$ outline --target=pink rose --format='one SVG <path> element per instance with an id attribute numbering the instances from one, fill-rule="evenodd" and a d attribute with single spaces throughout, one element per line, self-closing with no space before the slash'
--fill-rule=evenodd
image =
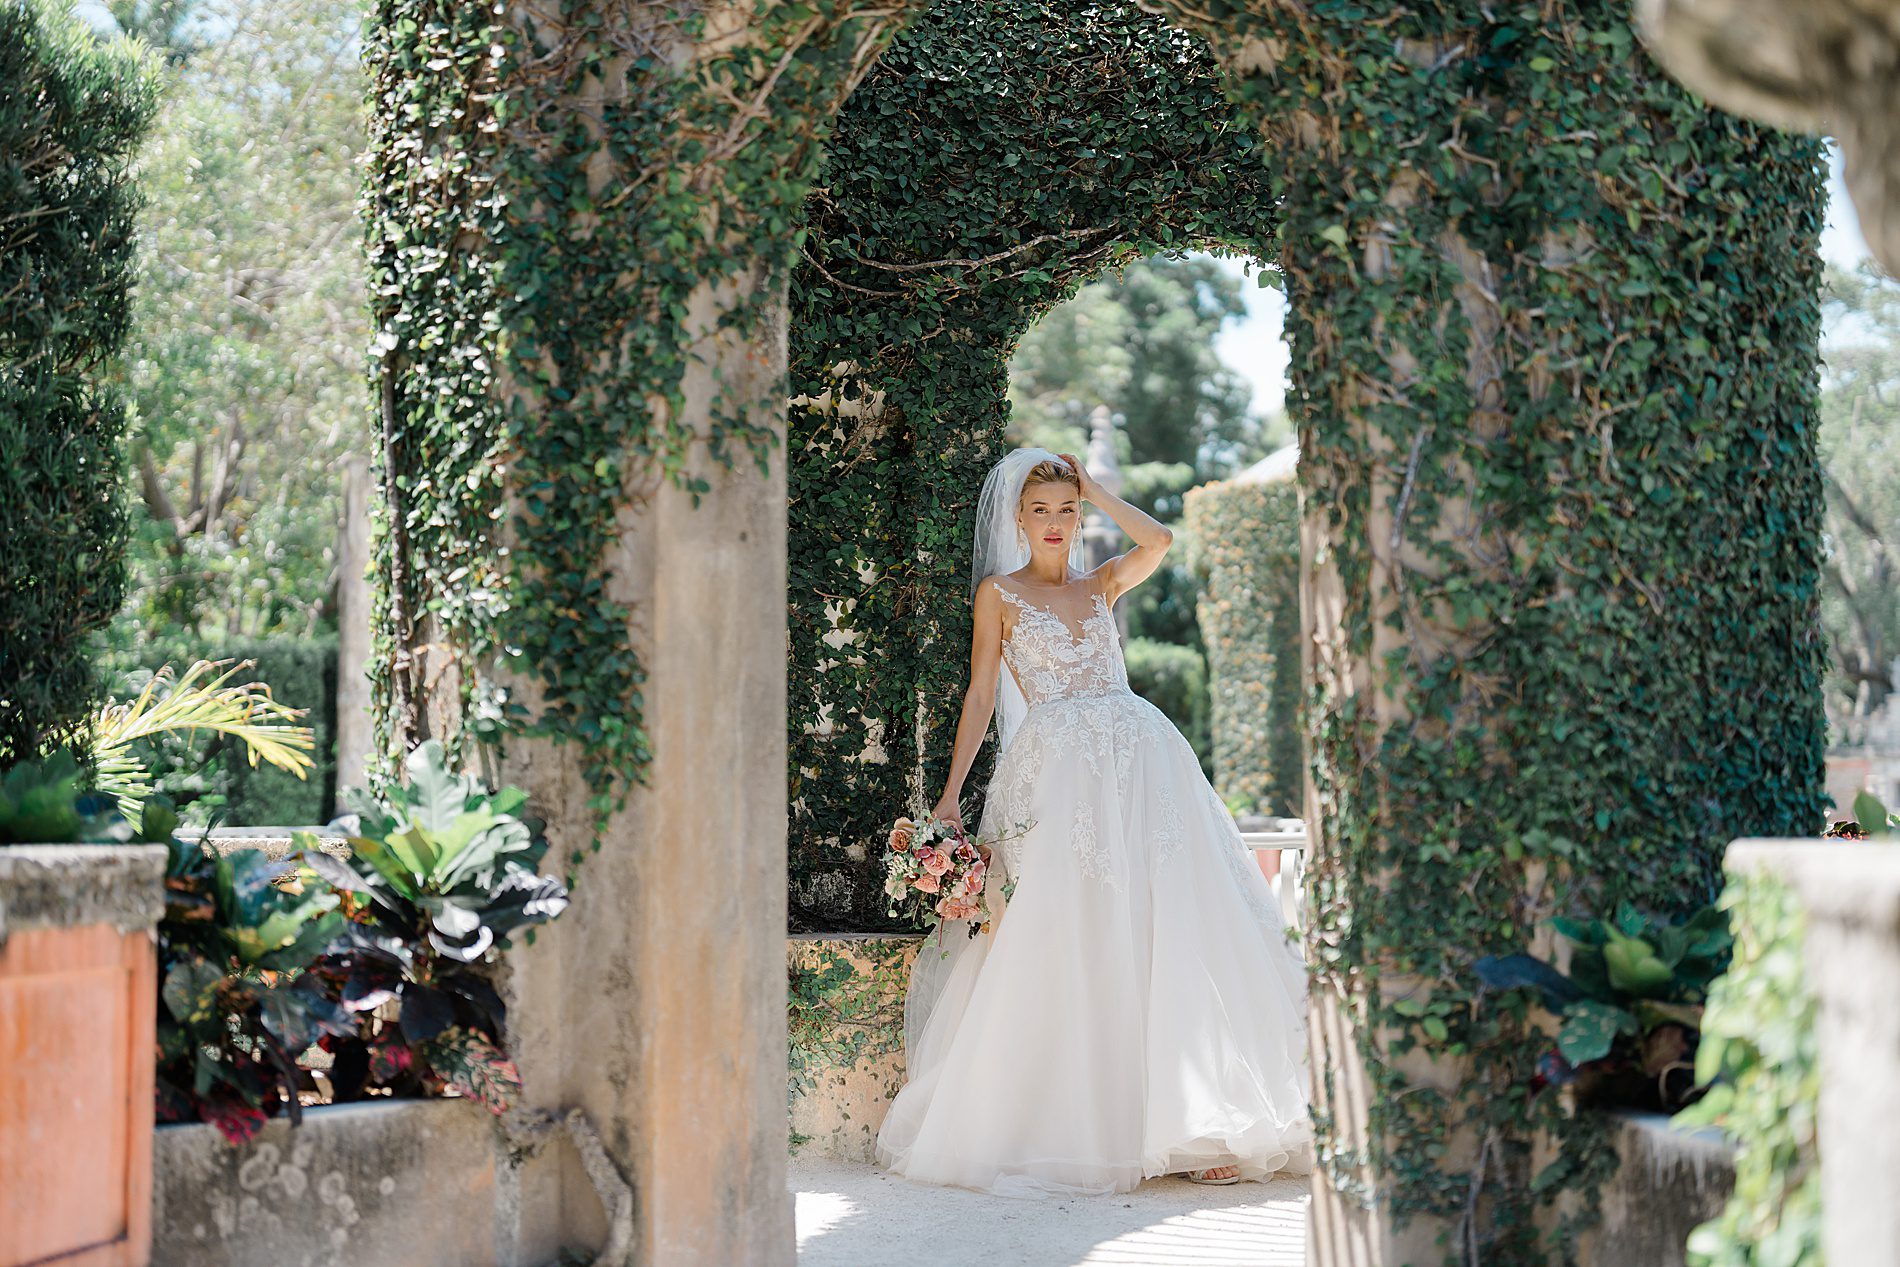
<path id="1" fill-rule="evenodd" d="M 979 909 L 976 903 L 962 897 L 949 897 L 940 901 L 937 906 L 938 913 L 946 919 L 968 919 L 977 914 Z"/>
<path id="2" fill-rule="evenodd" d="M 933 876 L 941 876 L 950 870 L 952 865 L 949 855 L 940 849 L 930 849 L 927 854 L 920 854 L 920 860 L 926 871 Z"/>
<path id="3" fill-rule="evenodd" d="M 913 886 L 920 891 L 927 893 L 935 893 L 939 891 L 941 882 L 936 874 L 926 874 L 916 878 L 912 882 Z"/>
<path id="4" fill-rule="evenodd" d="M 901 818 L 896 821 L 889 835 L 889 847 L 893 852 L 904 853 L 909 849 L 914 831 L 915 824 L 907 818 Z"/>
<path id="5" fill-rule="evenodd" d="M 962 892 L 966 895 L 974 895 L 982 891 L 984 880 L 983 874 L 979 871 L 973 871 L 965 876 L 962 885 Z"/>

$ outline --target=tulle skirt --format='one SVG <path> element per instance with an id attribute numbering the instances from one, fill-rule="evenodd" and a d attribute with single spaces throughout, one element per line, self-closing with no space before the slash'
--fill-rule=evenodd
<path id="1" fill-rule="evenodd" d="M 1288 941 L 1273 894 L 1179 731 L 1150 703 L 1124 691 L 1038 704 L 998 760 L 983 818 L 982 836 L 1021 832 L 998 846 L 990 887 L 991 930 L 970 939 L 965 922 L 948 922 L 918 952 L 907 1003 L 908 1081 L 888 1110 L 875 1147 L 880 1164 L 911 1179 L 1022 1197 L 1129 1191 L 1147 1177 L 1217 1165 L 1237 1165 L 1246 1180 L 1310 1171 L 1313 1163 L 1304 1028 L 1305 973 L 1297 947 Z M 1015 879 L 1013 897 L 1002 902 L 1003 878 Z"/>

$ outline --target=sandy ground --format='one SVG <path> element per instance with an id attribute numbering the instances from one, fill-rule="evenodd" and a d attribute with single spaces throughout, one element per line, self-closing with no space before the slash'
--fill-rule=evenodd
<path id="1" fill-rule="evenodd" d="M 1284 1178 L 1268 1182 L 1205 1187 L 1180 1178 L 1153 1179 L 1129 1194 L 1039 1202 L 1022 1201 L 912 1183 L 870 1165 L 820 1157 L 793 1157 L 789 1184 L 795 1195 L 799 1267 L 1071 1267 L 1082 1264 L 1151 1267 L 1302 1267 L 1309 1193 L 1306 1179 Z"/>

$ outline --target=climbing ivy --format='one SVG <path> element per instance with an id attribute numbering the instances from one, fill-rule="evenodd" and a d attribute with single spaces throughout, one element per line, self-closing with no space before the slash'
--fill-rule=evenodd
<path id="1" fill-rule="evenodd" d="M 1318 1007 L 1353 1018 L 1349 1049 L 1325 1049 L 1318 1117 L 1327 1183 L 1440 1229 L 1443 1256 L 1503 1263 L 1571 1262 L 1608 1157 L 1599 1125 L 1531 1084 L 1542 1042 L 1526 1001 L 1475 1007 L 1472 956 L 1519 949 L 1547 914 L 1631 899 L 1667 912 L 1708 899 L 1720 843 L 1733 834 L 1801 834 L 1819 817 L 1821 728 L 1815 600 L 1819 488 L 1813 449 L 1820 177 L 1817 147 L 1712 113 L 1658 75 L 1613 0 L 1491 4 L 1145 0 L 1209 42 L 1186 37 L 1131 4 L 939 3 L 849 99 L 807 203 L 826 123 L 899 14 L 830 3 L 725 7 L 716 40 L 702 11 L 563 2 L 527 11 L 378 0 L 369 189 L 385 500 L 379 687 L 393 744 L 432 729 L 464 741 L 518 728 L 580 743 L 597 815 L 616 806 L 647 760 L 628 616 L 602 560 L 622 515 L 656 477 L 691 486 L 690 454 L 759 458 L 770 441 L 768 401 L 725 398 L 687 424 L 686 366 L 722 338 L 766 337 L 806 217 L 811 236 L 791 282 L 791 679 L 794 917 L 874 922 L 876 826 L 941 781 L 963 671 L 970 502 L 1002 439 L 1006 355 L 1025 326 L 1088 276 L 1149 251 L 1216 244 L 1278 258 L 1291 304 L 1295 417 L 1321 610 L 1306 721 L 1318 799 L 1310 917 Z M 1365 1152 L 1343 1146 L 1332 1073 L 1364 1067 Z"/>
<path id="2" fill-rule="evenodd" d="M 605 563 L 624 514 L 662 479 L 695 494 L 707 485 L 689 466 L 695 455 L 767 463 L 781 403 L 722 386 L 708 407 L 688 409 L 684 386 L 690 364 L 771 334 L 797 241 L 796 225 L 829 119 L 906 6 L 857 7 L 845 0 L 786 5 L 763 0 L 711 17 L 698 6 L 625 8 L 584 0 L 526 7 L 378 0 L 368 44 L 371 138 L 364 202 L 372 278 L 380 499 L 375 548 L 381 578 L 374 671 L 383 758 L 433 733 L 456 749 L 517 733 L 579 744 L 597 830 L 643 776 L 650 754 L 640 715 L 643 672 L 629 635 L 630 611 Z"/>
<path id="3" fill-rule="evenodd" d="M 1258 118 L 1286 187 L 1281 252 L 1305 506 L 1321 540 L 1312 581 L 1319 612 L 1308 713 L 1318 829 L 1309 896 L 1317 1009 L 1351 1027 L 1320 1026 L 1323 1083 L 1316 1109 L 1327 1181 L 1342 1194 L 1367 1196 L 1394 1227 L 1422 1218 L 1448 1261 L 1572 1262 L 1610 1156 L 1598 1120 L 1533 1087 L 1539 1021 L 1524 1004 L 1475 1007 L 1472 956 L 1523 948 L 1540 918 L 1630 899 L 1664 913 L 1711 898 L 1721 845 L 1732 836 L 1804 834 L 1819 820 L 1822 738 L 1815 606 L 1820 500 L 1814 449 L 1821 173 L 1817 146 L 1714 113 L 1661 76 L 1632 37 L 1626 4 L 1597 0 L 1476 6 L 1442 3 L 1161 4 L 1208 39 L 1233 75 L 1234 97 Z M 1365 1115 L 1365 1147 L 1348 1149 L 1342 1107 Z M 1365 1086 L 1336 1081 L 1363 1067 Z"/>
<path id="4" fill-rule="evenodd" d="M 904 1034 L 904 998 L 911 965 L 921 947 L 909 938 L 849 938 L 793 941 L 788 945 L 787 984 L 788 1105 L 793 1121 L 790 1143 L 795 1152 L 810 1140 L 797 1131 L 800 1101 L 819 1093 L 827 1080 L 883 1076 L 887 1084 L 879 1089 L 890 1098 L 900 1089 Z M 865 1121 L 857 1129 L 873 1132 L 877 1123 Z M 920 952 L 929 953 L 927 941 Z"/>
<path id="5" fill-rule="evenodd" d="M 1252 131 L 1238 124 L 1204 44 L 1131 3 L 1082 4 L 966 0 L 935 5 L 898 39 L 844 107 L 807 209 L 811 231 L 791 288 L 790 628 L 791 909 L 798 927 L 889 928 L 874 848 L 895 815 L 940 793 L 967 674 L 969 561 L 974 502 L 986 470 L 1004 448 L 1008 356 L 1030 323 L 1101 271 L 1165 249 L 1216 246 L 1270 256 L 1276 231 L 1272 178 Z M 966 784 L 965 815 L 973 822 L 987 768 L 981 763 Z"/>
<path id="6" fill-rule="evenodd" d="M 1202 585 L 1196 613 L 1207 650 L 1216 789 L 1229 804 L 1240 802 L 1261 813 L 1297 817 L 1302 813 L 1304 755 L 1298 715 L 1301 695 L 1298 494 L 1293 484 L 1224 481 L 1188 491 L 1184 504 L 1190 566 Z"/>

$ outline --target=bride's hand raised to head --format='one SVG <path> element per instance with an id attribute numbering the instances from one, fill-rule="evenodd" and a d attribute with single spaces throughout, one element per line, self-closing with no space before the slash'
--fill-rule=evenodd
<path id="1" fill-rule="evenodd" d="M 1080 459 L 1074 454 L 1062 453 L 1057 455 L 1075 471 L 1078 481 L 1080 495 L 1086 499 L 1095 500 L 1099 487 Z"/>

